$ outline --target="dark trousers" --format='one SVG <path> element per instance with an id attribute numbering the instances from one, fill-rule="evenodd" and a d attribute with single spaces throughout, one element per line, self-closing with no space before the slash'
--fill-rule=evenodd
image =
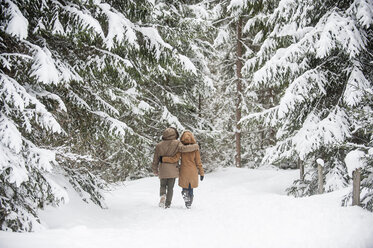
<path id="1" fill-rule="evenodd" d="M 188 193 L 189 196 L 193 197 L 194 196 L 193 193 L 193 188 L 191 188 L 191 184 L 190 183 L 188 188 L 183 188 L 183 191 Z"/>
<path id="2" fill-rule="evenodd" d="M 168 206 L 170 206 L 172 201 L 174 184 L 175 184 L 175 178 L 167 178 L 165 179 L 160 179 L 160 196 L 165 195 L 166 195 L 166 201 L 165 205 Z"/>

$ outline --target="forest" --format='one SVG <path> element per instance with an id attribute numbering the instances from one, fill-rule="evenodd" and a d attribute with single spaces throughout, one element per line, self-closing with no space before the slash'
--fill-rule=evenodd
<path id="1" fill-rule="evenodd" d="M 155 146 L 161 139 L 163 129 L 174 126 L 180 133 L 187 129 L 195 134 L 200 146 L 202 161 L 206 172 L 232 167 L 256 169 L 270 165 L 282 170 L 304 169 L 304 177 L 293 180 L 286 190 L 287 194 L 297 197 L 317 195 L 317 160 L 323 162 L 324 192 L 331 192 L 351 186 L 351 166 L 348 160 L 358 161 L 361 166 L 361 208 L 373 212 L 373 2 L 368 0 L 142 0 L 1 0 L 0 35 L 0 231 L 31 232 L 41 223 L 37 212 L 47 206 L 62 206 L 69 197 L 66 188 L 60 184 L 57 175 L 65 178 L 84 201 L 106 208 L 104 193 L 113 184 L 152 176 L 151 164 Z M 340 203 L 343 207 L 350 204 L 352 192 L 348 191 Z"/>

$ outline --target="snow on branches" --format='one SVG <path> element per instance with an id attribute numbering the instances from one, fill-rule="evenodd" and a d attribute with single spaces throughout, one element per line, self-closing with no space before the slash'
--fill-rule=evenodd
<path id="1" fill-rule="evenodd" d="M 345 184 L 346 168 L 344 158 L 350 149 L 346 144 L 352 140 L 370 140 L 367 136 L 354 130 L 358 126 L 368 128 L 365 116 L 356 113 L 358 108 L 368 112 L 369 99 L 371 99 L 373 87 L 369 73 L 369 56 L 372 39 L 368 35 L 372 20 L 373 3 L 363 0 L 356 0 L 349 4 L 327 3 L 320 1 L 312 1 L 278 0 L 272 11 L 263 7 L 258 15 L 248 21 L 244 30 L 254 37 L 252 42 L 260 46 L 255 54 L 247 59 L 244 66 L 244 73 L 250 85 L 248 91 L 264 92 L 277 91 L 278 93 L 274 98 L 273 106 L 263 108 L 259 111 L 250 113 L 241 120 L 243 124 L 256 120 L 276 131 L 276 143 L 266 150 L 262 162 L 280 163 L 286 161 L 294 164 L 299 158 L 303 163 L 312 164 L 315 159 L 320 156 L 326 163 L 327 184 L 330 191 Z M 334 181 L 339 179 L 341 183 Z"/>
<path id="2" fill-rule="evenodd" d="M 212 83 L 201 73 L 210 70 L 204 60 L 206 55 L 203 47 L 209 47 L 205 32 L 194 34 L 196 26 L 204 31 L 208 14 L 203 4 L 192 5 L 189 9 L 184 3 L 177 7 L 159 2 L 139 2 L 127 1 L 120 5 L 98 1 L 33 1 L 3 0 L 0 24 L 0 61 L 3 65 L 0 69 L 0 177 L 1 185 L 0 190 L 1 212 L 5 212 L 7 217 L 0 219 L 1 230 L 35 231 L 38 221 L 36 210 L 46 204 L 57 205 L 67 200 L 67 196 L 54 178 L 60 174 L 66 177 L 83 198 L 104 206 L 100 192 L 104 184 L 100 182 L 100 177 L 111 182 L 148 174 L 147 166 L 155 134 L 166 125 L 177 125 L 181 130 L 186 125 L 179 120 L 187 120 L 189 126 L 196 123 L 194 113 L 197 103 L 191 100 L 196 95 L 206 93 L 205 87 Z M 174 18 L 176 24 L 183 24 L 183 28 L 170 22 L 169 17 Z M 170 102 L 166 112 L 162 108 Z M 165 9 L 172 10 L 167 17 Z M 73 158 L 65 154 L 74 154 Z"/>

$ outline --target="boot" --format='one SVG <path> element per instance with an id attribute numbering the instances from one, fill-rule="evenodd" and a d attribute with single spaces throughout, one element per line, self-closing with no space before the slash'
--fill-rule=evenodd
<path id="1" fill-rule="evenodd" d="M 182 196 L 184 200 L 185 204 L 185 205 L 188 209 L 188 204 L 190 200 L 189 193 L 187 189 L 183 189 L 182 192 Z"/>
<path id="2" fill-rule="evenodd" d="M 189 195 L 188 190 L 184 189 L 182 191 L 182 196 L 185 202 L 189 201 Z"/>
<path id="3" fill-rule="evenodd" d="M 182 195 L 185 203 L 185 205 L 189 210 L 191 206 L 191 202 L 192 200 L 190 194 L 189 196 L 189 191 L 187 189 L 183 189 L 182 191 Z"/>
<path id="4" fill-rule="evenodd" d="M 159 204 L 159 207 L 164 208 L 165 207 L 166 195 L 165 194 L 161 196 Z"/>
<path id="5" fill-rule="evenodd" d="M 187 209 L 191 209 L 191 207 L 193 200 L 193 195 L 189 195 L 188 200 L 189 201 L 185 202 L 185 205 Z"/>

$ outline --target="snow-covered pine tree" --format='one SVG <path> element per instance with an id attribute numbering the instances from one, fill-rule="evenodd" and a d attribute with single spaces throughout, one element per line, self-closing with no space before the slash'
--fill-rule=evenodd
<path id="1" fill-rule="evenodd" d="M 349 1 L 290 1 L 286 0 L 275 5 L 273 11 L 257 17 L 246 24 L 245 30 L 256 30 L 257 22 L 269 28 L 262 36 L 262 45 L 256 55 L 245 63 L 246 75 L 252 78 L 250 88 L 259 90 L 276 89 L 279 93 L 272 107 L 245 117 L 246 121 L 255 118 L 264 120 L 266 125 L 276 130 L 276 145 L 267 149 L 262 163 L 296 163 L 299 158 L 308 168 L 305 179 L 296 181 L 290 192 L 295 195 L 308 195 L 316 193 L 317 179 L 314 171 L 316 159 L 320 158 L 325 161 L 325 191 L 332 191 L 348 184 L 344 158 L 353 145 L 368 145 L 371 140 L 359 138 L 358 132 L 369 132 L 369 128 L 360 130 L 354 123 L 358 123 L 354 110 L 367 107 L 367 102 L 362 101 L 363 97 L 368 97 L 372 88 L 372 80 L 367 76 L 371 68 L 371 50 L 372 44 L 369 35 L 372 23 L 372 2 L 363 0 Z"/>
<path id="2" fill-rule="evenodd" d="M 219 57 L 218 62 L 212 63 L 214 68 L 216 68 L 218 90 L 216 94 L 220 99 L 212 105 L 217 108 L 222 120 L 216 121 L 222 131 L 221 133 L 225 135 L 221 144 L 231 146 L 232 132 L 236 134 L 236 142 L 237 140 L 237 132 L 240 133 L 241 145 L 241 156 L 242 164 L 250 166 L 255 166 L 263 156 L 263 150 L 268 145 L 271 135 L 267 135 L 267 130 L 256 121 L 247 122 L 241 122 L 240 114 L 246 116 L 250 113 L 263 109 L 263 105 L 267 106 L 271 102 L 265 91 L 249 89 L 250 76 L 239 74 L 239 62 L 245 62 L 254 56 L 259 48 L 263 34 L 266 30 L 264 26 L 257 25 L 256 30 L 259 34 L 257 32 L 245 30 L 244 26 L 240 27 L 240 20 L 245 24 L 258 16 L 260 16 L 272 6 L 268 1 L 237 1 L 233 0 L 220 2 L 215 7 L 215 11 L 218 13 L 215 22 L 218 32 L 217 36 L 214 43 Z M 237 57 L 237 53 L 238 45 L 242 45 L 242 51 L 241 55 Z M 238 32 L 241 28 L 243 32 L 238 43 Z M 232 146 L 228 149 L 222 147 L 222 149 L 232 153 Z M 227 154 L 225 158 L 231 158 Z"/>
<path id="3" fill-rule="evenodd" d="M 202 46 L 209 46 L 203 39 L 199 40 L 194 36 L 184 36 L 181 31 L 191 34 L 191 28 L 198 26 L 198 22 L 193 26 L 186 25 L 177 31 L 177 23 L 169 23 L 175 15 L 177 21 L 204 22 L 195 13 L 203 10 L 203 6 L 193 5 L 182 15 L 188 6 L 179 4 L 175 8 L 158 1 L 155 7 L 150 1 L 85 1 L 77 3 L 73 1 L 23 1 L 1 0 L 2 11 L 0 22 L 1 45 L 0 118 L 1 164 L 0 170 L 1 230 L 32 231 L 37 225 L 36 209 L 48 204 L 56 205 L 69 199 L 66 191 L 53 178 L 60 174 L 66 176 L 70 183 L 85 201 L 91 200 L 104 207 L 100 190 L 104 185 L 99 178 L 103 178 L 109 182 L 146 175 L 149 171 L 149 166 L 154 143 L 158 141 L 160 132 L 167 126 L 174 125 L 180 129 L 197 124 L 197 102 L 192 100 L 198 93 L 206 93 L 201 88 L 211 89 L 208 78 L 201 75 L 207 68 L 202 60 L 194 65 L 202 54 Z M 202 30 L 197 37 L 205 37 Z M 187 56 L 193 56 L 193 63 Z M 189 14 L 197 18 L 188 18 Z M 197 41 L 189 42 L 189 38 Z"/>
<path id="4" fill-rule="evenodd" d="M 216 31 L 212 24 L 214 12 L 211 9 L 211 1 L 205 0 L 202 1 L 194 1 L 196 4 L 186 5 L 183 15 L 182 26 L 179 26 L 181 33 L 180 45 L 176 47 L 182 47 L 182 51 L 186 51 L 185 56 L 190 57 L 197 70 L 197 74 L 189 77 L 185 80 L 189 86 L 193 81 L 194 87 L 190 88 L 192 92 L 186 95 L 187 101 L 187 109 L 188 117 L 182 121 L 188 124 L 187 128 L 195 134 L 201 148 L 201 154 L 204 167 L 207 171 L 211 170 L 217 167 L 215 155 L 220 153 L 216 148 L 216 135 L 211 124 L 211 118 L 212 113 L 209 104 L 210 99 L 212 98 L 215 91 L 215 87 L 212 73 L 210 67 L 210 61 L 216 58 L 215 51 L 213 47 L 213 43 Z M 188 49 L 184 44 L 189 44 Z M 189 118 L 193 115 L 193 119 Z M 217 117 L 214 114 L 214 119 Z"/>
<path id="5" fill-rule="evenodd" d="M 234 90 L 232 82 L 228 83 L 227 78 L 232 79 L 234 76 L 232 70 L 233 66 L 232 65 L 234 58 L 233 54 L 234 50 L 232 35 L 229 34 L 230 29 L 224 24 L 223 17 L 224 8 L 227 3 L 225 1 L 224 4 L 220 3 L 210 5 L 211 17 L 215 30 L 213 45 L 214 53 L 209 56 L 208 65 L 212 73 L 212 79 L 215 89 L 214 93 L 206 100 L 206 110 L 204 114 L 205 118 L 211 123 L 209 130 L 210 135 L 208 144 L 210 157 L 208 161 L 216 166 L 214 167 L 229 166 L 234 165 L 234 157 L 231 155 L 234 154 L 234 135 L 233 131 L 234 117 L 234 103 L 231 94 Z M 228 53 L 224 53 L 225 49 L 233 49 Z M 224 70 L 225 67 L 229 67 L 230 69 Z M 224 61 L 226 55 L 228 59 Z"/>
<path id="6" fill-rule="evenodd" d="M 263 38 L 269 31 L 269 27 L 260 21 L 261 18 L 272 11 L 274 7 L 278 4 L 278 0 L 268 0 L 264 1 L 246 1 L 247 8 L 246 10 L 247 20 L 244 24 L 243 32 L 245 37 L 245 44 L 249 49 L 245 58 L 245 62 L 251 61 L 259 53 L 264 41 Z M 247 162 L 252 163 L 248 165 L 254 167 L 258 166 L 263 158 L 267 148 L 275 143 L 275 132 L 273 127 L 264 124 L 265 120 L 262 118 L 252 118 L 248 119 L 243 117 L 241 121 L 245 136 L 244 134 L 242 143 L 245 148 L 245 152 L 243 156 Z M 264 88 L 258 88 L 252 87 L 252 74 L 247 72 L 247 68 L 243 67 L 243 76 L 247 86 L 244 89 L 243 96 L 245 103 L 246 116 L 252 113 L 256 113 L 272 107 L 278 98 L 278 91 L 274 87 Z"/>
<path id="7" fill-rule="evenodd" d="M 41 146 L 39 138 L 48 132 L 50 137 L 64 135 L 64 131 L 54 116 L 37 97 L 30 85 L 29 80 L 21 75 L 24 71 L 29 70 L 34 63 L 34 75 L 40 77 L 39 88 L 52 83 L 58 84 L 54 80 L 56 76 L 52 70 L 50 76 L 39 72 L 38 64 L 43 58 L 47 67 L 49 66 L 48 51 L 32 45 L 25 40 L 28 36 L 28 28 L 29 22 L 16 4 L 10 1 L 2 1 L 1 38 L 1 49 L 0 94 L 1 100 L 0 125 L 1 159 L 0 174 L 1 186 L 0 191 L 1 211 L 0 230 L 27 231 L 33 230 L 37 224 L 36 209 L 46 204 L 56 204 L 66 200 L 67 196 L 65 190 L 54 182 L 47 174 L 52 171 L 53 164 L 56 164 L 55 151 Z M 50 95 L 50 99 L 60 100 L 58 96 Z M 35 59 L 29 54 L 29 50 L 34 51 Z M 63 103 L 59 107 L 64 108 Z M 52 67 L 47 69 L 57 69 Z"/>
<path id="8" fill-rule="evenodd" d="M 163 121 L 167 120 L 166 125 L 172 125 L 176 127 L 181 131 L 187 129 L 191 130 L 196 136 L 202 148 L 201 153 L 204 163 L 204 167 L 208 170 L 216 166 L 213 159 L 216 152 L 214 145 L 216 141 L 214 134 L 211 130 L 210 120 L 208 117 L 211 113 L 208 105 L 208 101 L 214 90 L 213 82 L 208 62 L 208 60 L 214 57 L 212 45 L 214 30 L 212 26 L 211 17 L 212 13 L 209 9 L 209 1 L 194 1 L 194 4 L 186 4 L 181 1 L 158 1 L 154 9 L 154 23 L 164 40 L 173 47 L 172 53 L 176 54 L 188 73 L 182 72 L 182 68 L 175 67 L 176 63 L 171 67 L 162 63 L 158 66 L 161 70 L 156 83 L 151 89 L 157 88 L 151 92 L 165 92 L 155 96 L 159 106 L 163 106 L 161 113 L 155 113 L 155 119 L 159 118 L 159 114 L 161 114 Z M 165 123 L 160 123 L 164 125 L 158 126 L 158 133 L 161 133 L 165 126 Z M 157 89 L 160 85 L 163 87 L 161 90 Z M 155 136 L 153 140 L 159 140 Z"/>
<path id="9" fill-rule="evenodd" d="M 226 166 L 233 164 L 240 168 L 242 163 L 241 154 L 242 150 L 241 143 L 241 126 L 239 122 L 242 112 L 242 89 L 244 83 L 241 76 L 242 59 L 241 58 L 246 49 L 243 45 L 242 36 L 242 26 L 243 12 L 245 8 L 244 4 L 227 1 L 219 2 L 213 6 L 214 19 L 214 24 L 217 31 L 216 37 L 214 41 L 214 47 L 216 50 L 216 59 L 211 61 L 211 66 L 215 72 L 216 90 L 215 94 L 210 100 L 210 109 L 213 114 L 211 122 L 217 134 L 217 150 L 221 151 L 216 163 Z"/>
<path id="10" fill-rule="evenodd" d="M 224 80 L 223 84 L 227 84 L 228 87 L 222 87 L 226 88 L 230 88 L 230 96 L 228 99 L 234 104 L 234 108 L 227 111 L 232 111 L 234 117 L 232 119 L 235 121 L 230 125 L 234 126 L 232 131 L 235 137 L 235 148 L 234 163 L 236 167 L 241 167 L 242 164 L 241 153 L 242 148 L 241 143 L 241 122 L 243 100 L 242 95 L 244 84 L 242 76 L 242 70 L 243 58 L 246 48 L 243 43 L 242 30 L 242 25 L 244 17 L 243 14 L 247 6 L 243 1 L 224 1 L 216 6 L 220 11 L 219 19 L 215 22 L 221 27 L 215 44 L 219 47 L 224 49 L 222 58 L 223 62 L 221 67 L 224 77 L 221 78 Z M 230 42 L 227 45 L 224 41 L 226 35 L 229 35 Z M 231 117 L 227 120 L 231 121 Z"/>
<path id="11" fill-rule="evenodd" d="M 351 72 L 349 84 L 346 89 L 345 95 L 348 106 L 348 110 L 347 115 L 350 117 L 352 129 L 352 138 L 346 145 L 349 151 L 345 159 L 347 165 L 352 164 L 353 167 L 358 167 L 358 164 L 361 164 L 362 179 L 361 184 L 361 206 L 373 212 L 373 123 L 373 92 L 372 88 L 373 76 L 373 57 L 372 53 L 373 49 L 373 19 L 368 17 L 373 17 L 373 5 L 362 2 L 357 2 L 362 6 L 356 5 L 352 5 L 350 10 L 355 12 L 359 21 L 358 24 L 363 31 L 366 31 L 366 49 L 359 58 L 361 72 L 355 70 Z M 343 205 L 351 205 L 352 192 L 343 199 Z M 351 154 L 360 154 L 360 161 L 347 161 Z M 353 73 L 359 74 L 352 78 Z M 351 167 L 349 171 L 351 175 Z"/>

